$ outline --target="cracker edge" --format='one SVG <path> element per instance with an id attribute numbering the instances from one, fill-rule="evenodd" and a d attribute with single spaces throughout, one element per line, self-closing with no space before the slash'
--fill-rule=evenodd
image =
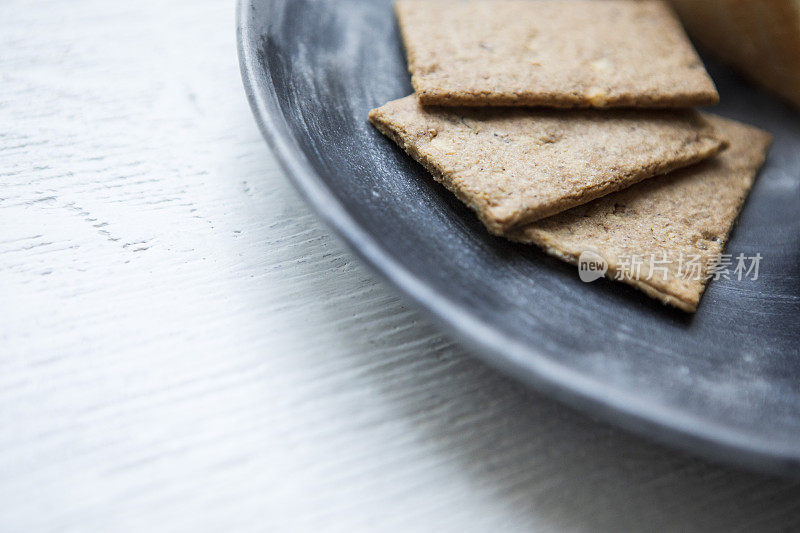
<path id="1" fill-rule="evenodd" d="M 697 132 L 698 137 L 694 142 L 707 144 L 695 154 L 667 163 L 655 164 L 653 168 L 638 177 L 626 180 L 630 176 L 621 176 L 604 184 L 580 191 L 576 194 L 564 198 L 546 208 L 528 209 L 514 215 L 501 216 L 496 213 L 504 209 L 503 205 L 487 208 L 476 204 L 456 187 L 451 179 L 432 162 L 422 155 L 417 148 L 405 142 L 401 135 L 380 120 L 382 114 L 381 107 L 369 111 L 369 122 L 426 169 L 436 181 L 444 186 L 475 213 L 491 234 L 504 237 L 515 229 L 584 204 L 612 193 L 626 189 L 648 179 L 652 179 L 706 160 L 718 154 L 728 146 L 728 142 L 713 125 L 706 120 L 702 114 L 697 114 L 709 129 L 708 135 L 704 138 L 700 137 L 701 133 Z"/>
<path id="2" fill-rule="evenodd" d="M 666 305 L 672 306 L 689 313 L 696 312 L 710 282 L 713 262 L 706 266 L 700 292 L 696 293 L 683 290 L 670 290 L 668 284 L 655 283 L 627 277 L 618 280 L 614 278 L 620 271 L 616 262 L 608 261 L 608 270 L 605 277 L 612 281 L 618 281 L 630 285 Z M 720 243 L 720 251 L 717 255 L 717 260 L 722 255 L 737 224 L 744 206 L 765 164 L 775 137 L 770 133 L 748 124 L 740 123 L 752 129 L 752 140 L 764 143 L 760 160 L 755 163 L 752 181 L 744 193 L 737 207 L 737 214 Z M 509 240 L 529 245 L 533 244 L 541 248 L 550 255 L 566 262 L 577 266 L 579 261 L 579 255 L 573 252 L 557 248 L 544 233 L 535 230 L 533 236 L 519 231 L 505 234 Z"/>
<path id="3" fill-rule="evenodd" d="M 414 0 L 394 0 L 393 8 L 401 37 L 413 88 L 421 104 L 427 106 L 457 107 L 462 106 L 483 107 L 534 106 L 565 109 L 583 109 L 634 108 L 654 110 L 659 109 L 677 109 L 714 106 L 720 103 L 720 95 L 713 79 L 704 66 L 707 86 L 696 93 L 661 96 L 628 93 L 600 101 L 584 95 L 575 95 L 570 93 L 556 94 L 526 93 L 505 94 L 482 91 L 466 92 L 468 91 L 438 90 L 426 87 L 429 82 L 425 76 L 417 73 L 416 58 L 410 43 L 407 27 L 403 22 L 403 5 L 424 4 Z M 701 59 L 675 9 L 664 1 L 656 1 L 668 15 L 672 23 L 690 45 L 702 63 Z"/>

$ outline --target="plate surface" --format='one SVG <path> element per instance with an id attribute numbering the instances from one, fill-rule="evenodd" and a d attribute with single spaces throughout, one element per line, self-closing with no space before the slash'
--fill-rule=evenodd
<path id="1" fill-rule="evenodd" d="M 518 246 L 488 235 L 475 217 L 421 168 L 367 123 L 368 110 L 413 92 L 389 0 L 240 0 L 238 20 L 240 61 L 247 93 L 260 127 L 292 179 L 316 211 L 369 264 L 419 304 L 488 363 L 554 397 L 631 430 L 710 458 L 780 474 L 800 475 L 800 117 L 788 107 L 742 82 L 725 67 L 708 64 L 724 101 L 714 112 L 765 128 L 776 135 L 776 142 L 726 252 L 763 255 L 758 280 L 713 281 L 695 317 L 662 306 L 628 287 L 603 280 L 588 286 L 579 280 L 575 269 L 530 247 Z"/>

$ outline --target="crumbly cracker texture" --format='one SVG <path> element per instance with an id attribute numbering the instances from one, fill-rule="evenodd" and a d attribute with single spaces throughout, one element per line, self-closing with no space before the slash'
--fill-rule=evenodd
<path id="1" fill-rule="evenodd" d="M 370 112 L 369 118 L 373 125 L 429 170 L 433 176 L 473 210 L 492 233 L 501 235 L 516 227 L 561 212 L 655 176 L 701 161 L 718 153 L 725 142 L 714 127 L 694 111 L 659 112 L 575 110 L 571 111 L 518 109 L 422 107 L 414 95 L 389 103 Z"/>
<path id="2" fill-rule="evenodd" d="M 651 180 L 509 233 L 511 240 L 539 245 L 551 254 L 568 262 L 577 263 L 581 254 L 586 251 L 598 252 L 607 261 L 609 268 L 607 276 L 629 283 L 654 298 L 688 312 L 695 312 L 743 204 L 764 161 L 772 139 L 768 133 L 727 119 L 707 117 L 729 140 L 731 146 L 717 157 L 662 178 Z M 635 263 L 631 258 L 648 258 Z M 633 267 L 636 263 L 642 269 L 638 272 Z"/>
<path id="3" fill-rule="evenodd" d="M 457 106 L 630 107 L 656 107 L 669 108 L 714 105 L 720 100 L 716 88 L 671 8 L 660 0 L 471 0 L 398 0 L 395 6 L 415 90 L 424 105 Z"/>

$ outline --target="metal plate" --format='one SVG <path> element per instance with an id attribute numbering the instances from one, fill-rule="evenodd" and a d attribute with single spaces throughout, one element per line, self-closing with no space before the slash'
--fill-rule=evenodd
<path id="1" fill-rule="evenodd" d="M 707 457 L 780 474 L 800 474 L 800 120 L 793 110 L 740 80 L 724 67 L 708 63 L 724 101 L 714 112 L 765 128 L 776 135 L 776 142 L 727 250 L 730 254 L 763 254 L 758 279 L 713 281 L 695 317 L 667 308 L 623 285 L 604 280 L 588 286 L 580 281 L 574 268 L 535 250 L 490 236 L 469 211 L 430 178 L 424 170 L 371 127 L 366 118 L 370 109 L 412 92 L 394 17 L 389 0 L 241 0 L 239 8 L 240 60 L 247 93 L 259 125 L 293 181 L 322 218 L 373 268 L 433 315 L 448 330 L 490 364 L 563 401 L 629 429 Z"/>

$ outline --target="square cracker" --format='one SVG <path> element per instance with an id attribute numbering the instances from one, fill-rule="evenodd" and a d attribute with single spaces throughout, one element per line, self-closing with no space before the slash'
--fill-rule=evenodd
<path id="1" fill-rule="evenodd" d="M 695 163 L 714 155 L 724 146 L 724 141 L 713 127 L 694 111 L 658 112 L 575 110 L 569 112 L 542 109 L 496 108 L 449 108 L 421 107 L 414 95 L 389 103 L 370 112 L 370 122 L 428 169 L 434 177 L 474 210 L 492 233 L 500 235 L 517 226 L 561 212 L 612 192 L 626 188 L 644 179 Z"/>
<path id="2" fill-rule="evenodd" d="M 650 180 L 510 233 L 508 237 L 513 240 L 540 245 L 550 254 L 575 264 L 585 251 L 599 253 L 609 266 L 607 276 L 619 279 L 634 286 L 662 302 L 689 312 L 695 312 L 745 199 L 766 156 L 772 139 L 768 133 L 730 120 L 708 116 L 709 120 L 729 139 L 731 147 L 715 158 L 656 180 Z"/>
<path id="3" fill-rule="evenodd" d="M 715 86 L 673 12 L 660 0 L 472 0 L 398 0 L 395 5 L 415 90 L 423 105 L 511 105 L 557 107 L 686 107 L 716 104 L 720 100 Z"/>

